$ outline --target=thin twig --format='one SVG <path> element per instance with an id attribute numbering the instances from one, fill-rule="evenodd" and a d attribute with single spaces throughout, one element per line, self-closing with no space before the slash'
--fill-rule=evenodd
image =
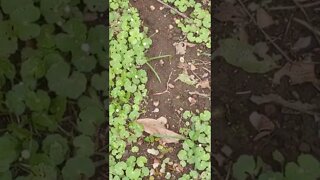
<path id="1" fill-rule="evenodd" d="M 243 0 L 238 0 L 238 1 L 246 13 L 254 23 L 260 30 L 264 35 L 267 40 L 279 51 L 286 60 L 292 63 L 294 61 L 277 45 L 271 38 L 263 29 L 259 27 L 255 19 L 248 10 L 247 8 L 242 1 Z"/>
<path id="2" fill-rule="evenodd" d="M 171 93 L 169 91 L 169 83 L 171 79 L 172 73 L 173 72 L 171 72 L 168 79 L 166 86 L 166 90 L 162 92 L 153 94 L 154 95 L 159 95 L 169 92 L 167 93 Z"/>
<path id="3" fill-rule="evenodd" d="M 271 7 L 267 9 L 269 10 L 290 10 L 298 8 L 295 6 L 279 6 L 277 7 Z M 305 8 L 311 7 L 315 6 L 320 5 L 320 1 L 316 1 L 311 3 L 305 4 L 300 5 Z"/>
<path id="4" fill-rule="evenodd" d="M 170 9 L 177 13 L 179 15 L 183 17 L 184 18 L 189 19 L 189 17 L 179 11 L 171 6 L 167 4 L 160 0 L 157 0 L 158 2 Z"/>
<path id="5" fill-rule="evenodd" d="M 284 41 L 289 31 L 290 27 L 292 23 L 292 19 L 294 15 L 292 14 L 291 14 L 287 24 L 286 29 L 282 38 L 283 42 Z"/>
<path id="6" fill-rule="evenodd" d="M 308 29 L 313 32 L 317 35 L 320 36 L 320 31 L 318 30 L 317 29 L 306 22 L 298 18 L 293 18 L 294 21 L 304 26 Z"/>
<path id="7" fill-rule="evenodd" d="M 308 15 L 305 10 L 301 5 L 298 1 L 297 3 L 297 0 L 293 0 L 293 1 L 296 5 L 296 6 L 300 7 L 299 8 L 303 13 L 308 23 L 311 24 L 311 21 Z M 313 30 L 312 32 L 314 35 L 319 45 L 320 45 L 320 40 L 315 31 Z"/>

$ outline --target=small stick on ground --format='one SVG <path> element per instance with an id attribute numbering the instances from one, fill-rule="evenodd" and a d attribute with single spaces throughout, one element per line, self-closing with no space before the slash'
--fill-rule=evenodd
<path id="1" fill-rule="evenodd" d="M 302 25 L 311 31 L 318 36 L 320 36 L 320 31 L 315 28 L 306 22 L 298 18 L 293 18 L 294 21 Z"/>
<path id="2" fill-rule="evenodd" d="M 162 92 L 153 94 L 154 95 L 160 95 L 166 93 L 170 93 L 169 90 L 169 83 L 171 79 L 172 71 L 169 76 L 168 80 L 166 84 L 166 90 Z"/>
<path id="3" fill-rule="evenodd" d="M 236 0 L 239 2 L 243 9 L 250 18 L 253 23 L 254 21 L 254 23 L 264 35 L 267 40 L 279 51 L 286 60 L 292 63 L 293 63 L 293 60 L 278 46 L 272 39 L 263 29 L 259 27 L 255 19 L 248 10 L 247 8 L 242 1 L 243 0 Z"/>
<path id="4" fill-rule="evenodd" d="M 171 6 L 167 4 L 160 0 L 157 0 L 157 1 L 168 8 L 172 10 L 184 18 L 189 19 L 189 17 L 179 11 Z"/>
<path id="5" fill-rule="evenodd" d="M 210 99 L 210 95 L 203 93 L 201 93 L 197 91 L 192 91 L 194 92 L 189 92 L 190 95 L 197 95 L 208 98 Z"/>
<path id="6" fill-rule="evenodd" d="M 277 7 L 271 7 L 267 9 L 269 10 L 290 10 L 298 8 L 295 6 L 279 6 Z M 301 5 L 302 7 L 307 8 L 315 6 L 320 5 L 320 1 L 316 1 L 311 3 Z"/>
<path id="7" fill-rule="evenodd" d="M 291 0 L 296 4 L 297 8 L 298 6 L 299 8 L 303 13 L 308 23 L 311 24 L 311 21 L 308 15 L 305 10 L 297 0 Z M 317 34 L 314 29 L 313 27 L 312 33 L 314 34 L 314 35 L 319 45 L 320 45 L 320 40 Z M 311 28 L 311 25 L 310 26 Z"/>

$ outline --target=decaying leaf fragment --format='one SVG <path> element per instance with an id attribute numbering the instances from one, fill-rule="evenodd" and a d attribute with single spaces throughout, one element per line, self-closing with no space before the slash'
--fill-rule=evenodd
<path id="1" fill-rule="evenodd" d="M 180 140 L 185 138 L 181 135 L 165 128 L 165 124 L 167 123 L 167 119 L 165 117 L 161 117 L 157 119 L 146 118 L 142 119 L 138 119 L 137 122 L 138 123 L 142 125 L 143 125 L 144 129 L 145 132 L 151 135 L 159 137 L 163 143 L 178 143 L 179 141 Z"/>
<path id="2" fill-rule="evenodd" d="M 262 8 L 259 8 L 257 11 L 256 17 L 257 19 L 257 23 L 260 28 L 264 28 L 268 27 L 273 24 L 274 24 L 273 18 Z"/>
<path id="3" fill-rule="evenodd" d="M 267 54 L 263 54 L 263 56 L 260 52 L 256 52 L 257 48 L 246 43 L 240 41 L 236 39 L 228 38 L 226 39 L 220 40 L 219 43 L 220 47 L 214 52 L 214 57 L 217 56 L 221 56 L 230 64 L 241 68 L 246 71 L 250 73 L 266 73 L 279 67 L 276 62 L 276 61 L 275 57 L 270 56 Z M 263 60 L 259 60 L 258 58 L 259 57 Z"/>
<path id="4" fill-rule="evenodd" d="M 229 2 L 221 2 L 217 8 L 215 13 L 213 13 L 213 17 L 219 20 L 220 21 L 225 22 L 229 21 L 237 23 L 244 21 L 245 17 L 246 17 L 245 13 L 242 12 L 240 6 L 236 5 L 236 6 Z"/>
<path id="5" fill-rule="evenodd" d="M 173 46 L 175 46 L 176 50 L 176 54 L 179 55 L 184 55 L 186 52 L 186 48 L 189 47 L 194 47 L 195 45 L 196 44 L 189 43 L 185 41 L 184 42 L 174 43 Z"/>
<path id="6" fill-rule="evenodd" d="M 249 117 L 249 120 L 253 126 L 259 133 L 254 137 L 254 141 L 255 141 L 267 135 L 271 134 L 275 127 L 274 123 L 267 117 L 264 115 L 257 112 L 252 112 Z"/>
<path id="7" fill-rule="evenodd" d="M 318 78 L 316 77 L 315 68 L 315 64 L 313 63 L 307 63 L 300 62 L 296 63 L 293 63 L 295 64 L 289 63 L 285 64 L 279 71 L 274 74 L 273 83 L 278 84 L 280 84 L 280 81 L 282 77 L 287 76 L 290 78 L 292 86 L 293 85 L 300 84 L 308 82 L 312 83 L 319 91 L 320 89 L 320 82 Z"/>

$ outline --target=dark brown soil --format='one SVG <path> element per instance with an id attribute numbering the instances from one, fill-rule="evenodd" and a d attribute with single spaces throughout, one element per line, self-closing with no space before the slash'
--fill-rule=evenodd
<path id="1" fill-rule="evenodd" d="M 180 55 L 176 55 L 175 49 L 173 43 L 182 41 L 184 37 L 181 31 L 175 26 L 174 17 L 178 18 L 178 16 L 171 14 L 167 8 L 160 10 L 161 4 L 155 1 L 143 0 L 139 0 L 137 1 L 131 1 L 131 4 L 138 9 L 143 25 L 149 28 L 148 34 L 153 41 L 152 46 L 147 53 L 147 57 L 156 57 L 160 55 L 172 55 L 172 58 L 163 58 L 162 60 L 165 64 L 161 64 L 159 59 L 151 61 L 151 66 L 155 69 L 161 80 L 161 84 L 155 75 L 147 65 L 142 68 L 147 71 L 148 77 L 148 84 L 147 82 L 148 96 L 145 112 L 140 118 L 154 118 L 156 119 L 162 116 L 166 117 L 168 119 L 169 129 L 178 132 L 181 127 L 185 127 L 181 119 L 181 112 L 188 110 L 195 112 L 197 111 L 210 110 L 210 102 L 209 98 L 197 96 L 193 96 L 197 101 L 192 107 L 188 99 L 191 95 L 187 92 L 197 91 L 200 93 L 210 94 L 210 89 L 205 89 L 197 88 L 185 84 L 179 81 L 174 81 L 183 70 L 178 67 Z M 194 72 L 195 75 L 200 77 L 201 80 L 205 80 L 201 76 L 206 73 L 208 73 L 209 82 L 211 74 L 210 67 L 210 59 L 206 56 L 197 56 L 197 49 L 202 49 L 209 53 L 209 50 L 198 45 L 192 48 L 187 48 L 187 52 L 184 56 L 186 63 L 191 62 L 198 68 Z M 176 155 L 181 148 L 181 144 L 177 144 L 175 145 L 168 145 L 173 151 L 166 154 L 162 159 L 169 157 L 171 162 L 180 163 Z M 147 156 L 149 160 L 148 162 L 153 162 L 154 157 L 146 152 L 148 148 L 157 147 L 143 142 L 139 147 L 143 155 Z M 175 88 L 169 88 L 169 92 L 159 95 L 154 95 L 155 93 L 159 93 L 165 91 L 167 87 L 167 82 L 173 84 Z M 152 112 L 156 108 L 153 104 L 154 101 L 159 101 L 159 112 Z M 172 172 L 172 178 L 175 179 L 183 175 L 180 173 Z M 150 6 L 154 6 L 155 10 L 151 11 Z M 169 29 L 169 25 L 173 25 L 173 29 Z M 165 178 L 160 176 L 156 179 L 163 179 Z M 168 82 L 170 74 L 171 74 L 170 82 Z M 190 171 L 186 167 L 185 172 Z M 158 29 L 159 33 L 154 34 Z M 151 163 L 148 168 L 152 168 Z M 170 172 L 168 169 L 166 172 Z"/>
<path id="2" fill-rule="evenodd" d="M 296 115 L 283 113 L 280 106 L 272 103 L 259 106 L 253 103 L 248 99 L 253 95 L 259 95 L 272 93 L 277 94 L 288 100 L 298 100 L 304 102 L 311 103 L 319 100 L 320 94 L 311 84 L 307 83 L 292 86 L 288 81 L 284 79 L 279 86 L 273 85 L 271 80 L 275 71 L 265 74 L 251 74 L 228 64 L 223 58 L 218 57 L 214 59 L 212 64 L 213 76 L 212 82 L 213 86 L 213 106 L 214 122 L 212 131 L 214 140 L 214 154 L 223 154 L 220 148 L 226 145 L 230 147 L 234 153 L 229 157 L 225 157 L 229 160 L 222 166 L 219 166 L 216 160 L 212 160 L 215 168 L 213 174 L 217 177 L 226 177 L 230 168 L 240 155 L 247 154 L 258 155 L 275 170 L 280 170 L 279 164 L 272 160 L 272 151 L 277 150 L 283 153 L 287 161 L 292 161 L 296 160 L 297 156 L 302 153 L 309 153 L 320 159 L 320 150 L 319 123 L 315 122 L 313 117 L 302 113 L 294 114 Z M 268 11 L 278 23 L 267 28 L 265 30 L 286 53 L 295 61 L 299 61 L 308 53 L 312 54 L 312 61 L 319 61 L 320 55 L 314 51 L 320 46 L 316 41 L 303 51 L 295 52 L 291 50 L 292 45 L 301 37 L 310 36 L 314 37 L 312 33 L 304 27 L 293 22 L 286 33 L 287 21 L 292 16 L 304 19 L 303 13 L 298 10 L 287 10 L 285 11 Z M 258 133 L 249 122 L 249 114 L 254 111 L 257 111 L 268 116 L 271 120 L 279 125 L 271 135 L 254 142 L 253 137 Z M 213 38 L 213 43 L 219 40 L 233 35 L 236 24 L 219 22 L 217 19 L 213 19 L 216 28 Z M 247 28 L 247 32 L 249 35 L 249 42 L 253 44 L 260 41 L 267 42 L 266 38 L 254 24 L 250 23 Z M 312 8 L 304 8 L 313 21 L 314 25 L 319 27 L 319 12 L 315 13 Z M 286 0 L 281 1 L 274 1 L 268 6 L 294 5 L 292 1 Z M 213 4 L 215 11 L 222 1 L 218 0 Z M 271 48 L 269 52 L 279 54 L 275 48 Z M 287 61 L 283 58 L 281 65 L 285 64 Z M 294 95 L 294 93 L 300 94 L 298 99 Z M 244 94 L 237 94 L 237 92 L 245 92 L 249 92 Z M 246 4 L 255 1 L 244 1 Z"/>

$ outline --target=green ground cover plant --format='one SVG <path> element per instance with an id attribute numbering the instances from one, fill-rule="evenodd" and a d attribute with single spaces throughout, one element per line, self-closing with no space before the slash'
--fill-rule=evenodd
<path id="1" fill-rule="evenodd" d="M 106 114 L 103 101 L 108 96 L 105 87 L 107 71 L 106 61 L 107 49 L 106 39 L 107 39 L 106 27 L 96 22 L 89 25 L 84 20 L 85 13 L 94 13 L 99 14 L 108 10 L 103 0 L 90 1 L 74 0 L 60 0 L 56 1 L 46 0 L 1 0 L 0 3 L 2 19 L 0 23 L 0 110 L 1 114 L 0 159 L 0 179 L 6 180 L 15 179 L 21 180 L 28 179 L 74 179 L 89 178 L 95 175 L 95 170 L 106 162 L 106 152 L 99 150 L 99 144 L 93 141 L 97 131 L 106 121 Z M 101 158 L 94 158 L 97 154 L 102 154 Z"/>

